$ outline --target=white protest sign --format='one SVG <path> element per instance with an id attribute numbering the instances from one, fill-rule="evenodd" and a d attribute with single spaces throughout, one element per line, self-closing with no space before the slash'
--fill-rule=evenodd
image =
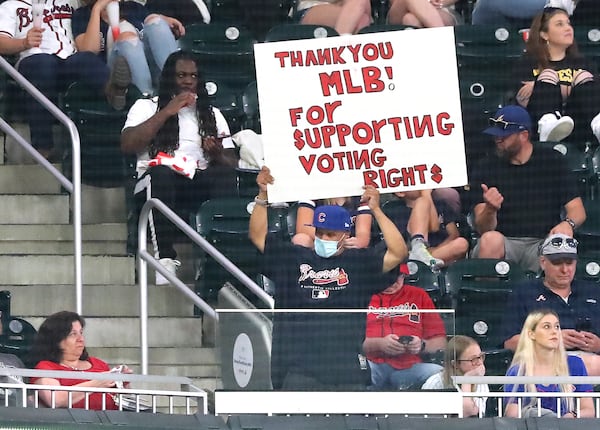
<path id="1" fill-rule="evenodd" d="M 448 27 L 255 44 L 255 58 L 265 161 L 276 181 L 268 190 L 270 202 L 360 195 L 365 184 L 375 185 L 382 193 L 405 190 L 460 186 L 467 183 L 467 179 L 458 78 L 453 29 Z"/>

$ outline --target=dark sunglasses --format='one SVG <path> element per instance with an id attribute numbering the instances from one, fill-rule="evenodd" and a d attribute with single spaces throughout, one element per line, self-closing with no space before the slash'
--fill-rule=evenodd
<path id="1" fill-rule="evenodd" d="M 578 241 L 576 239 L 572 238 L 567 238 L 555 237 L 548 243 L 547 243 L 545 247 L 551 246 L 558 249 L 563 248 L 569 248 L 576 249 L 578 245 Z"/>
<path id="2" fill-rule="evenodd" d="M 512 122 L 508 122 L 501 119 L 489 118 L 488 122 L 491 127 L 495 127 L 504 129 L 505 130 L 510 126 L 516 126 L 520 128 L 520 129 L 524 129 L 526 127 L 521 124 Z"/>

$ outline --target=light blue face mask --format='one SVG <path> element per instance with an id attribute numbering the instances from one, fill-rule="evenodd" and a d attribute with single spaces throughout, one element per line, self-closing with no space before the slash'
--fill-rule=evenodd
<path id="1" fill-rule="evenodd" d="M 317 255 L 324 258 L 328 258 L 334 255 L 338 250 L 338 245 L 339 241 L 329 240 L 325 240 L 315 237 L 314 242 L 314 249 Z"/>

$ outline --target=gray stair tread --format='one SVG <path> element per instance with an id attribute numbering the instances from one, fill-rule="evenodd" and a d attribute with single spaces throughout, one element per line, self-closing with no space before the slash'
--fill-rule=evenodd
<path id="1" fill-rule="evenodd" d="M 0 205 L 3 209 L 0 213 L 0 224 L 67 224 L 69 221 L 69 196 L 65 195 L 16 195 L 0 194 Z"/>
<path id="2" fill-rule="evenodd" d="M 7 285 L 64 284 L 73 283 L 74 275 L 74 260 L 73 256 L 47 255 L 32 255 L 22 256 L 0 255 L 0 271 L 3 275 L 0 279 L 0 284 Z M 82 256 L 83 283 L 100 285 L 113 284 L 133 284 L 134 278 L 135 261 L 133 257 L 121 256 Z"/>
<path id="3" fill-rule="evenodd" d="M 0 189 L 3 194 L 57 194 L 61 192 L 61 186 L 57 179 L 47 170 L 42 166 L 35 163 L 30 165 L 0 165 Z"/>
<path id="4" fill-rule="evenodd" d="M 0 225 L 0 240 L 5 241 L 11 241 L 34 240 L 43 241 L 48 240 L 69 241 L 73 241 L 74 231 L 72 224 L 54 224 L 20 225 L 16 225 Z M 93 241 L 108 241 L 125 240 L 127 233 L 127 227 L 125 223 L 106 223 L 102 224 L 94 224 L 82 225 L 82 239 Z"/>
<path id="5" fill-rule="evenodd" d="M 148 351 L 148 359 L 150 364 L 155 365 L 196 365 L 200 364 L 205 365 L 215 365 L 219 364 L 219 356 L 218 349 L 214 348 L 200 347 L 193 348 L 184 346 L 175 348 L 171 347 L 150 347 Z M 117 364 L 124 363 L 139 366 L 141 360 L 139 347 L 110 347 L 112 346 L 101 347 L 97 346 L 88 348 L 90 354 L 100 357 L 107 362 Z"/>
<path id="6" fill-rule="evenodd" d="M 31 316 L 48 315 L 61 310 L 75 308 L 75 288 L 73 284 L 64 284 L 60 285 L 18 285 L 2 286 L 2 289 L 11 291 L 11 309 L 13 314 L 26 317 Z M 99 315 L 108 317 L 127 316 L 138 316 L 140 312 L 139 286 L 135 284 L 123 285 L 114 284 L 110 285 L 83 285 L 83 314 L 88 315 Z M 175 293 L 172 286 L 160 286 L 148 285 L 148 311 L 150 316 L 175 316 L 188 317 L 193 316 L 193 305 L 183 294 Z M 61 300 L 55 300 L 58 296 Z"/>
<path id="7" fill-rule="evenodd" d="M 129 318 L 123 317 L 86 317 L 85 337 L 87 346 L 92 347 L 106 346 L 119 347 L 140 347 L 140 327 L 139 318 L 133 317 Z M 193 346 L 202 347 L 202 319 L 197 317 L 149 317 L 148 324 L 149 347 L 188 347 Z M 31 317 L 26 319 L 37 328 L 43 321 L 44 317 Z"/>

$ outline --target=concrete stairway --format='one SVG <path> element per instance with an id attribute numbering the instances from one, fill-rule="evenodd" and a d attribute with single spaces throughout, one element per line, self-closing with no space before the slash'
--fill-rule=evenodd
<path id="1" fill-rule="evenodd" d="M 0 143 L 0 245 L 0 290 L 10 290 L 12 297 L 12 314 L 27 319 L 37 328 L 48 314 L 64 309 L 75 310 L 75 297 L 73 259 L 73 229 L 70 223 L 70 196 L 61 192 L 59 183 L 41 166 L 30 164 L 10 164 L 10 160 L 20 160 L 19 156 L 10 156 L 15 150 L 9 139 L 6 143 L 10 149 L 4 159 L 4 142 Z M 135 258 L 126 254 L 125 196 L 122 188 L 106 189 L 84 186 L 82 191 L 83 221 L 83 316 L 87 319 L 86 343 L 90 352 L 113 365 L 124 363 L 135 369 L 140 367 L 139 336 L 139 289 L 135 282 Z M 149 337 L 149 374 L 176 375 L 194 378 L 201 389 L 214 390 L 219 384 L 218 355 L 213 348 L 204 347 L 202 319 L 194 315 L 193 306 L 173 288 L 149 285 Z M 186 269 L 183 279 L 191 282 L 191 262 L 184 262 Z M 149 272 L 149 281 L 155 277 Z"/>

